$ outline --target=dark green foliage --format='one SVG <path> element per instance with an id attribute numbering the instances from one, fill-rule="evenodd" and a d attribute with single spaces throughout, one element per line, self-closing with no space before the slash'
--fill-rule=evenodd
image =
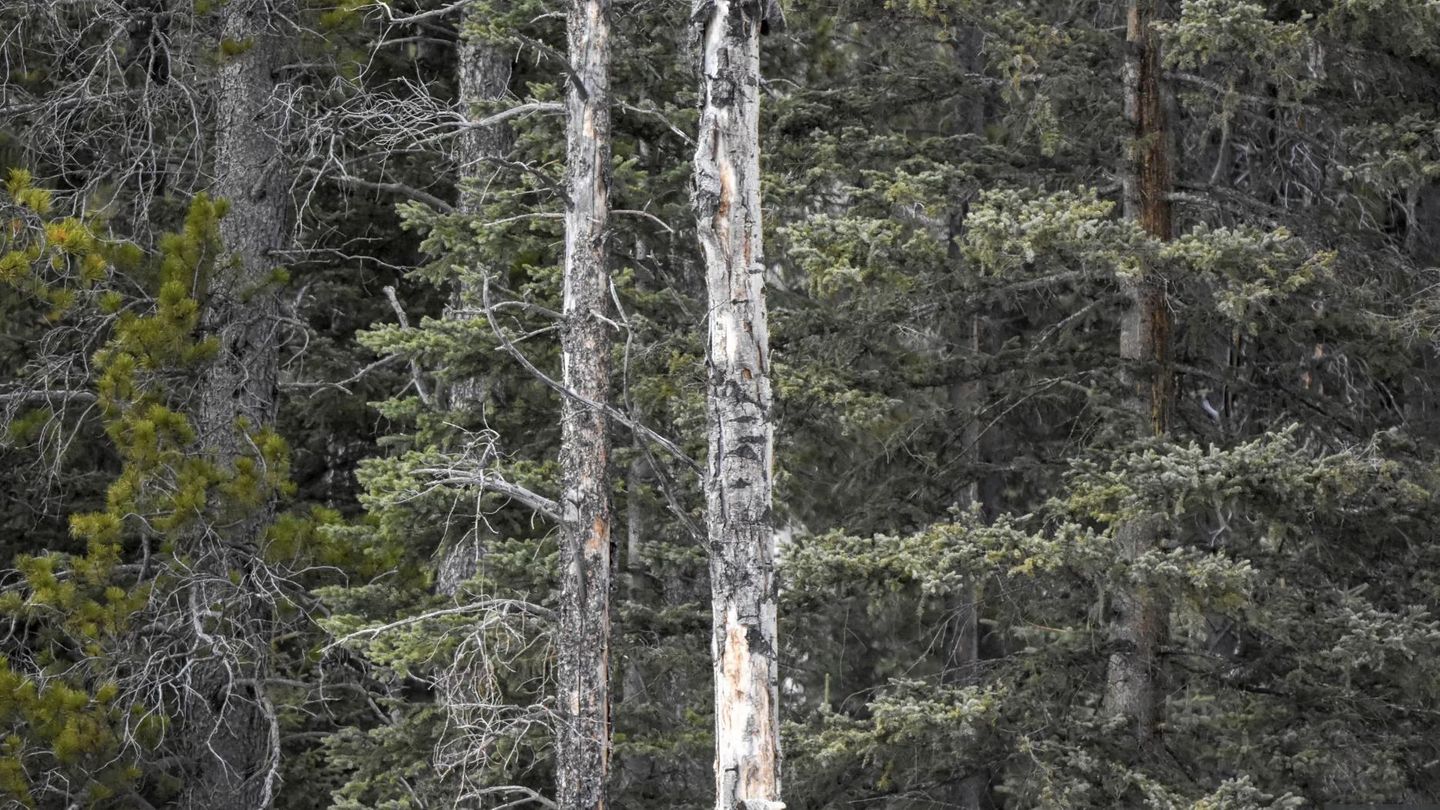
<path id="1" fill-rule="evenodd" d="M 956 785 L 977 776 L 995 807 L 1243 809 L 1440 800 L 1435 661 L 1440 654 L 1436 374 L 1440 213 L 1440 17 L 1423 1 L 1179 2 L 1162 29 L 1178 145 L 1176 239 L 1161 244 L 1122 219 L 1118 173 L 1130 138 L 1122 108 L 1123 4 L 942 0 L 793 0 L 764 45 L 765 228 L 776 401 L 786 802 L 791 808 L 955 806 Z M 521 807 L 550 792 L 555 551 L 551 519 L 494 482 L 556 497 L 560 395 L 534 372 L 559 379 L 562 121 L 548 111 L 566 81 L 557 5 L 489 2 L 403 24 L 386 21 L 444 5 L 397 2 L 389 12 L 348 2 L 306 5 L 305 64 L 289 72 L 306 200 L 302 244 L 286 261 L 283 401 L 277 425 L 231 425 L 255 450 L 230 468 L 196 453 L 189 394 L 215 346 L 198 328 L 209 278 L 226 270 L 214 232 L 225 205 L 192 196 L 194 166 L 125 174 L 138 141 L 98 146 L 77 119 L 64 140 L 44 139 L 30 107 L 0 123 L 0 156 L 20 154 L 46 182 L 16 173 L 0 197 L 0 464 L 47 475 L 0 475 L 0 548 L 13 563 L 0 603 L 12 631 L 0 646 L 0 791 L 37 807 L 166 805 L 183 775 L 168 759 L 173 703 L 145 695 L 135 636 L 180 577 L 186 532 L 288 497 L 259 554 L 283 580 L 269 693 L 282 720 L 283 808 Z M 709 629 L 697 459 L 704 458 L 704 308 L 689 196 L 695 93 L 684 3 L 617 4 L 614 208 L 615 400 L 627 418 L 672 440 L 687 459 L 616 423 L 614 807 L 712 807 Z M 1143 756 L 1102 709 L 1112 595 L 1145 583 L 1173 602 L 1159 675 L 1165 699 L 1160 754 Z M 1143 267 L 1163 279 L 1174 323 L 1175 412 L 1169 437 L 1142 440 L 1118 346 L 1124 282 Z M 443 114 L 397 136 L 403 117 L 450 109 L 459 36 L 514 53 L 509 97 L 466 111 L 474 120 L 525 103 L 508 156 L 480 168 L 457 165 Z M 24 107 L 71 85 L 71 19 L 17 23 L 31 69 L 0 78 Z M 107 87 L 151 87 L 168 149 L 191 140 L 168 95 L 197 76 L 176 67 L 167 85 L 130 63 Z M 946 648 L 972 587 L 980 605 L 980 664 L 960 673 Z M 1163 519 L 1163 543 L 1124 563 L 1114 530 L 1137 516 Z M 205 40 L 210 59 L 246 45 Z M 96 128 L 124 109 L 91 110 Z"/>

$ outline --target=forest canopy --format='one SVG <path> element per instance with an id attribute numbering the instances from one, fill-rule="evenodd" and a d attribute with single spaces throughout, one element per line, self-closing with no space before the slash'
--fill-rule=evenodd
<path id="1" fill-rule="evenodd" d="M 0 28 L 0 806 L 37 809 L 394 810 L 549 808 L 1212 810 L 1440 805 L 1440 167 L 1440 6 L 1429 0 L 5 0 Z"/>

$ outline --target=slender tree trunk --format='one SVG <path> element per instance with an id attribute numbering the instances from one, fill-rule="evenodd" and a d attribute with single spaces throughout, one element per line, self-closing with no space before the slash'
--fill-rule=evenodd
<path id="1" fill-rule="evenodd" d="M 566 396 L 562 410 L 562 476 L 561 597 L 558 664 L 560 725 L 556 748 L 559 807 L 564 808 L 605 808 L 609 763 L 609 681 L 611 546 L 611 512 L 607 471 L 610 449 L 608 418 L 603 410 Z M 610 134 L 610 0 L 571 0 L 568 21 L 569 76 L 567 82 L 566 237 L 564 291 L 563 381 L 568 390 L 593 403 L 608 404 L 611 339 L 606 321 L 610 297 L 607 261 L 611 149 Z"/>
<path id="2" fill-rule="evenodd" d="M 1131 160 L 1124 182 L 1125 215 L 1155 239 L 1168 240 L 1174 236 L 1171 206 L 1173 137 L 1168 127 L 1169 99 L 1161 74 L 1159 39 L 1153 27 L 1165 0 L 1130 0 L 1125 73 L 1126 112 L 1134 131 Z M 1112 603 L 1110 659 L 1105 700 L 1106 710 L 1127 720 L 1139 743 L 1141 756 L 1148 754 L 1160 720 L 1161 702 L 1157 653 L 1168 628 L 1168 605 L 1162 594 L 1144 586 L 1118 587 Z M 1137 368 L 1133 406 L 1153 436 L 1166 434 L 1174 399 L 1169 354 L 1171 326 L 1163 280 L 1146 273 L 1128 285 L 1129 304 L 1122 320 L 1120 355 Z M 1157 546 L 1167 525 L 1162 515 L 1134 520 L 1117 528 L 1120 552 L 1132 561 Z"/>
<path id="3" fill-rule="evenodd" d="M 984 520 L 992 519 L 999 509 L 999 483 L 994 475 L 980 473 L 980 465 L 988 460 L 986 449 L 995 442 L 983 429 L 981 420 L 990 395 L 989 387 L 982 378 L 952 385 L 948 394 L 953 411 L 965 420 L 961 433 L 960 459 L 973 473 L 969 484 L 962 493 L 958 505 L 963 509 L 978 507 Z M 968 686 L 980 683 L 979 617 L 980 582 L 967 581 L 953 602 L 947 649 L 946 674 L 948 682 Z M 944 806 L 970 810 L 980 810 L 984 805 L 988 790 L 988 774 L 981 772 L 963 776 L 948 786 L 943 795 Z M 969 74 L 984 74 L 983 35 L 977 27 L 968 26 L 955 31 L 955 58 Z M 962 332 L 960 343 L 978 360 L 988 349 L 990 324 L 978 312 L 948 330 Z M 965 111 L 959 130 L 962 134 L 982 137 L 986 120 L 985 96 L 978 95 Z M 952 213 L 947 244 L 950 261 L 959 267 L 964 260 L 959 247 L 963 235 L 965 210 Z"/>
<path id="4" fill-rule="evenodd" d="M 647 478 L 648 464 L 643 454 L 637 454 L 630 464 L 626 475 L 625 544 L 623 586 L 625 601 L 631 605 L 639 604 L 645 596 L 644 580 L 646 568 L 643 546 L 646 532 L 645 509 L 640 493 Z M 621 721 L 628 710 L 637 709 L 660 699 L 658 690 L 654 693 L 649 689 L 637 655 L 624 656 L 619 699 Z M 632 754 L 621 758 L 617 768 L 617 792 L 626 792 L 633 786 L 643 784 L 653 776 L 653 758 L 644 754 Z"/>
<path id="5" fill-rule="evenodd" d="M 962 493 L 958 506 L 963 509 L 979 508 L 982 519 L 989 521 L 998 510 L 998 486 L 992 477 L 979 473 L 979 465 L 986 460 L 984 450 L 988 437 L 983 434 L 980 419 L 989 396 L 988 386 L 982 381 L 976 380 L 953 385 L 949 393 L 952 406 L 965 420 L 961 436 L 963 460 L 974 472 L 972 480 Z M 980 583 L 968 579 L 952 603 L 952 617 L 947 642 L 946 680 L 951 683 L 967 686 L 980 684 L 979 617 Z M 945 805 L 967 810 L 983 808 L 989 779 L 983 772 L 964 776 L 952 784 L 946 792 Z M 984 349 L 986 325 L 979 314 L 970 318 L 965 330 L 967 347 L 978 357 Z"/>
<path id="6" fill-rule="evenodd" d="M 481 118 L 486 105 L 503 99 L 508 92 L 512 69 L 511 49 L 502 43 L 464 37 L 463 30 L 481 12 L 473 5 L 466 8 L 462 25 L 462 39 L 458 46 L 458 94 L 461 111 L 472 121 Z M 507 122 L 500 122 L 490 126 L 466 128 L 457 137 L 455 157 L 461 169 L 457 210 L 471 214 L 477 213 L 484 196 L 484 181 L 496 172 L 495 162 L 510 150 L 513 140 L 513 131 Z"/>
<path id="7" fill-rule="evenodd" d="M 219 229 L 231 262 L 220 265 L 206 286 L 202 330 L 219 339 L 220 351 L 202 379 L 195 421 L 201 448 L 221 469 L 233 469 L 237 461 L 256 457 L 250 433 L 274 424 L 278 384 L 278 291 L 272 280 L 276 251 L 285 246 L 291 221 L 288 178 L 281 161 L 281 119 L 270 99 L 289 46 L 282 28 L 295 11 L 292 3 L 233 0 L 219 7 L 220 33 L 226 43 L 241 43 L 241 51 L 222 55 L 218 74 L 213 191 L 230 202 Z M 183 739 L 191 748 L 192 771 L 185 787 L 181 806 L 211 810 L 268 808 L 278 787 L 279 739 L 261 682 L 268 674 L 272 610 L 260 547 L 262 536 L 274 513 L 274 500 L 269 498 L 257 508 L 246 507 L 237 520 L 226 514 L 197 533 L 186 553 L 195 560 L 189 596 L 196 629 L 193 689 L 185 702 Z"/>
<path id="8" fill-rule="evenodd" d="M 760 199 L 759 110 L 759 38 L 763 9 L 757 0 L 695 0 L 693 13 L 701 77 L 701 113 L 694 166 L 697 228 L 705 263 L 708 300 L 708 392 L 709 457 L 706 484 L 713 618 L 712 654 L 716 695 L 716 810 L 769 810 L 781 807 L 778 722 L 776 582 L 774 576 L 775 540 L 771 515 L 773 442 Z"/>

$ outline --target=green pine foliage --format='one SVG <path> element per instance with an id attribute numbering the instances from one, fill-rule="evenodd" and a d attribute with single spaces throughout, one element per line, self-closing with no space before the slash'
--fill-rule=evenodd
<path id="1" fill-rule="evenodd" d="M 1176 3 L 1160 26 L 1176 144 L 1175 239 L 1161 243 L 1124 218 L 1121 176 L 1132 137 L 1123 105 L 1124 4 L 980 0 L 786 1 L 787 28 L 763 39 L 764 223 L 775 401 L 786 805 L 790 807 L 960 808 L 960 786 L 978 781 L 993 808 L 1238 810 L 1439 800 L 1440 553 L 1435 548 L 1440 230 L 1440 19 L 1432 4 L 1407 0 Z M 203 327 L 211 281 L 230 270 L 218 233 L 228 188 L 199 196 L 198 138 L 171 102 L 248 43 L 207 39 L 194 65 L 173 65 L 167 80 L 130 58 L 86 119 L 35 112 L 75 82 L 84 20 L 1 17 L 16 73 L 2 73 L 0 157 L 24 159 L 0 194 L 0 464 L 46 475 L 0 475 L 0 628 L 0 793 L 26 807 L 173 807 L 186 771 L 174 762 L 179 703 L 143 644 L 175 609 L 197 533 L 282 504 L 254 553 L 278 584 L 265 689 L 279 716 L 282 808 L 540 807 L 552 788 L 553 622 L 559 599 L 554 519 L 495 482 L 553 500 L 559 491 L 559 365 L 563 220 L 563 15 L 557 3 L 475 1 L 465 13 L 425 0 L 377 4 L 302 3 L 301 58 L 283 76 L 302 225 L 272 281 L 288 301 L 275 327 L 282 378 L 277 422 L 223 426 L 248 451 L 225 464 L 202 452 L 192 393 L 219 346 Z M 623 808 L 713 807 L 708 577 L 698 463 L 705 458 L 704 294 L 689 194 L 696 97 L 686 3 L 616 5 L 612 280 L 615 401 L 628 418 L 675 442 L 679 455 L 616 421 L 612 805 Z M 1144 587 L 1169 596 L 1157 674 L 1164 700 L 1157 752 L 1143 752 L 1103 706 L 1115 594 Z M 1118 358 L 1125 289 L 1144 269 L 1167 293 L 1175 399 L 1167 436 L 1153 439 L 1133 408 L 1135 378 L 1153 370 Z M 505 157 L 469 167 L 454 159 L 457 43 L 464 39 L 512 56 L 508 97 L 464 111 L 473 121 L 525 103 Z M 122 56 L 157 52 L 140 17 L 98 19 Z M 969 600 L 978 610 L 979 662 L 959 665 L 950 650 Z M 1127 561 L 1116 530 L 1141 518 L 1163 527 L 1156 547 Z M 144 111 L 157 122 L 153 140 L 95 138 Z M 172 45 L 219 5 L 175 8 Z"/>

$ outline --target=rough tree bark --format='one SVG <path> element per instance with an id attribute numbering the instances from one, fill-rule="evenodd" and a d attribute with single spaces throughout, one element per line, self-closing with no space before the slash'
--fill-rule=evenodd
<path id="1" fill-rule="evenodd" d="M 1162 77 L 1159 39 L 1154 27 L 1166 0 L 1131 0 L 1128 10 L 1127 47 L 1124 80 L 1126 114 L 1133 128 L 1130 162 L 1124 177 L 1124 214 L 1155 239 L 1168 240 L 1174 236 L 1171 205 L 1173 136 L 1168 127 L 1170 100 Z M 1113 715 L 1123 717 L 1132 729 L 1143 757 L 1152 749 L 1161 712 L 1157 651 L 1167 632 L 1169 606 L 1161 593 L 1140 585 L 1118 588 L 1111 605 L 1111 646 L 1104 707 Z M 1152 435 L 1163 436 L 1167 431 L 1174 398 L 1169 356 L 1171 325 L 1163 279 L 1145 271 L 1127 286 L 1128 305 L 1121 322 L 1120 355 L 1136 367 L 1132 405 Z M 1162 516 L 1131 520 L 1116 529 L 1120 552 L 1132 561 L 1158 545 L 1167 525 Z"/>
<path id="2" fill-rule="evenodd" d="M 278 290 L 273 281 L 274 253 L 286 244 L 291 208 L 281 150 L 282 122 L 277 106 L 271 103 L 278 70 L 285 64 L 290 42 L 283 29 L 296 10 L 288 0 L 233 0 L 219 7 L 219 32 L 224 42 L 239 45 L 221 55 L 215 104 L 213 193 L 229 200 L 229 211 L 220 222 L 220 235 L 230 256 L 207 284 L 201 328 L 219 339 L 220 351 L 200 382 L 195 422 L 200 447 L 221 469 L 234 469 L 237 460 L 256 457 L 249 433 L 274 423 L 278 384 Z M 181 738 L 190 748 L 190 768 L 181 806 L 214 810 L 253 810 L 270 806 L 278 786 L 279 734 L 261 684 L 268 674 L 272 609 L 259 543 L 275 511 L 272 497 L 257 508 L 246 507 L 236 520 L 227 515 L 196 532 L 187 554 L 195 560 L 189 596 L 195 615 L 196 651 L 192 687 L 183 709 Z"/>
<path id="3" fill-rule="evenodd" d="M 611 149 L 610 134 L 610 0 L 571 0 L 567 24 L 570 71 L 566 88 L 567 138 L 563 357 L 563 383 L 570 393 L 562 404 L 562 470 L 561 601 L 558 652 L 559 729 L 556 750 L 558 805 L 564 809 L 605 807 L 609 764 L 609 671 L 610 656 L 611 512 L 607 471 L 610 451 L 609 423 L 605 412 L 584 402 L 608 406 L 611 339 L 607 315 L 610 299 L 607 263 Z"/>
<path id="4" fill-rule="evenodd" d="M 464 32 L 469 28 L 475 15 L 481 13 L 473 6 L 468 6 L 462 19 L 462 38 L 458 47 L 457 85 L 461 111 L 472 121 L 485 116 L 477 114 L 486 106 L 504 98 L 508 91 L 512 68 L 511 49 L 503 44 L 467 36 Z M 462 213 L 477 213 L 484 196 L 483 180 L 496 171 L 495 161 L 508 153 L 513 141 L 513 132 L 507 121 L 502 121 L 486 127 L 470 127 L 461 132 L 457 139 L 455 156 L 460 170 L 458 203 L 457 208 Z"/>
<path id="5" fill-rule="evenodd" d="M 713 619 L 712 652 L 716 701 L 716 810 L 772 810 L 781 806 L 778 724 L 776 583 L 774 576 L 775 540 L 771 515 L 773 442 L 760 200 L 759 109 L 759 37 L 764 11 L 758 0 L 695 0 L 692 16 L 701 78 L 701 112 L 695 160 L 694 207 L 705 266 L 708 301 L 708 375 L 707 408 L 709 451 L 706 485 Z"/>
<path id="6" fill-rule="evenodd" d="M 460 110 L 472 121 L 477 120 L 487 105 L 503 99 L 508 91 L 512 67 L 511 50 L 502 44 L 465 35 L 479 11 L 472 4 L 464 10 L 457 56 L 457 84 Z M 508 153 L 513 142 L 513 132 L 508 123 L 501 121 L 490 126 L 466 128 L 456 139 L 454 156 L 459 169 L 456 210 L 461 214 L 474 216 L 480 212 L 487 180 L 497 172 L 496 161 Z M 459 541 L 441 550 L 436 580 L 437 592 L 453 595 L 461 584 L 476 574 L 484 549 L 478 526 Z M 479 411 L 487 394 L 485 377 L 477 375 L 453 380 L 446 391 L 446 405 L 454 410 Z M 469 320 L 480 295 L 472 278 L 458 281 L 453 294 L 453 303 L 444 314 L 447 319 L 462 321 Z M 486 268 L 475 268 L 472 273 L 484 273 Z"/>

